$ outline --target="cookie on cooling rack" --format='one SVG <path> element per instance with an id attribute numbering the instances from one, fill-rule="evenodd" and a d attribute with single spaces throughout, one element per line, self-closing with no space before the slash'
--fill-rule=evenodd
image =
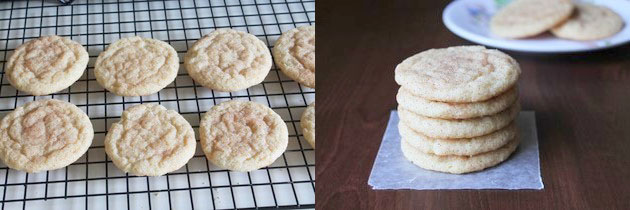
<path id="1" fill-rule="evenodd" d="M 261 104 L 249 101 L 240 101 L 232 100 L 213 106 L 202 118 L 199 129 L 202 148 L 207 158 L 218 167 L 235 171 L 252 171 L 272 164 L 277 158 L 283 154 L 286 149 L 288 142 L 288 130 L 286 125 L 282 118 L 270 108 Z"/>
<path id="2" fill-rule="evenodd" d="M 276 65 L 280 68 L 283 73 L 294 80 L 303 85 L 311 88 L 315 88 L 315 26 L 302 26 L 290 30 L 282 34 L 275 44 L 273 49 L 273 53 Z"/>
<path id="3" fill-rule="evenodd" d="M 177 75 L 179 64 L 179 59 L 176 51 L 168 43 L 154 39 L 138 37 L 131 37 L 121 39 L 109 45 L 106 50 L 99 54 L 95 64 L 94 73 L 97 81 L 107 90 L 121 96 L 143 96 L 152 94 L 158 92 L 172 82 Z"/>
<path id="4" fill-rule="evenodd" d="M 0 157 L 9 168 L 31 173 L 62 168 L 76 161 L 87 151 L 92 142 L 94 133 L 89 117 L 78 107 L 70 103 L 54 99 L 44 99 L 27 103 L 17 108 L 2 119 L 0 123 Z"/>
<path id="5" fill-rule="evenodd" d="M 143 176 L 159 176 L 178 169 L 185 165 L 193 156 L 195 152 L 196 143 L 194 131 L 189 123 L 178 113 L 172 110 L 168 110 L 164 107 L 158 104 L 142 104 L 131 107 L 123 112 L 120 121 L 112 125 L 105 138 L 104 146 L 107 154 L 116 166 L 123 171 L 136 175 Z"/>
<path id="6" fill-rule="evenodd" d="M 271 56 L 265 43 L 253 35 L 244 32 L 231 29 L 218 29 L 203 37 L 194 43 L 186 54 L 184 63 L 187 71 L 193 80 L 201 85 L 214 90 L 229 92 L 242 90 L 260 83 L 264 80 L 271 68 L 272 64 Z"/>
<path id="7" fill-rule="evenodd" d="M 301 117 L 300 126 L 301 124 L 303 135 L 307 142 L 314 148 L 315 148 L 315 102 L 313 102 L 305 109 Z"/>
<path id="8" fill-rule="evenodd" d="M 51 36 L 44 36 L 27 42 L 16 48 L 7 62 L 7 66 L 6 73 L 9 83 L 17 89 L 35 95 L 46 95 L 60 91 L 70 86 L 81 77 L 87 65 L 89 58 L 87 51 L 78 43 L 67 38 L 53 35 Z"/>

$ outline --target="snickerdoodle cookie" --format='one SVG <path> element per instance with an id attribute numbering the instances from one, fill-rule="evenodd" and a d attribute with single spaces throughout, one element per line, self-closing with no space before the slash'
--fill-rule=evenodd
<path id="1" fill-rule="evenodd" d="M 551 29 L 551 32 L 557 37 L 576 40 L 595 40 L 605 38 L 613 35 L 617 33 L 622 29 L 624 22 L 622 18 L 616 13 L 610 9 L 605 7 L 586 3 L 576 3 L 576 10 L 570 18 L 564 22 Z"/>
<path id="2" fill-rule="evenodd" d="M 87 151 L 92 142 L 94 132 L 89 117 L 78 107 L 70 103 L 54 99 L 44 99 L 27 103 L 17 108 L 2 119 L 0 123 L 0 157 L 10 168 L 31 173 L 62 168 L 76 161 Z"/>
<path id="3" fill-rule="evenodd" d="M 401 148 L 404 156 L 413 163 L 418 166 L 425 169 L 456 174 L 468 173 L 482 170 L 486 168 L 494 166 L 506 160 L 517 148 L 520 141 L 518 136 L 499 149 L 471 156 L 445 155 L 437 155 L 423 152 L 405 141 L 401 141 Z"/>
<path id="4" fill-rule="evenodd" d="M 415 113 L 429 117 L 445 119 L 465 119 L 495 114 L 507 108 L 515 102 L 518 98 L 518 89 L 514 87 L 499 95 L 484 101 L 468 103 L 453 103 L 434 101 L 428 100 L 414 95 L 403 87 L 401 87 L 396 97 L 399 105 Z"/>
<path id="5" fill-rule="evenodd" d="M 315 26 L 302 26 L 290 30 L 282 34 L 275 44 L 273 49 L 273 53 L 276 65 L 280 68 L 283 73 L 294 80 L 303 85 L 311 88 L 315 88 Z"/>
<path id="6" fill-rule="evenodd" d="M 486 49 L 482 46 L 460 46 L 454 47 L 427 50 L 410 57 L 406 59 L 395 68 L 395 81 L 413 94 L 428 100 L 444 102 L 475 102 L 487 100 L 504 92 L 513 87 L 516 83 L 521 71 L 517 62 L 508 55 L 497 50 Z"/>
<path id="7" fill-rule="evenodd" d="M 302 115 L 300 123 L 302 128 L 303 135 L 307 142 L 314 148 L 315 148 L 315 102 L 313 102 L 305 109 Z"/>
<path id="8" fill-rule="evenodd" d="M 67 38 L 53 35 L 51 36 L 44 36 L 27 42 L 19 46 L 13 53 L 7 62 L 7 67 L 5 72 L 9 83 L 17 89 L 35 95 L 46 95 L 60 91 L 70 86 L 81 77 L 88 63 L 89 57 L 87 51 L 78 43 Z"/>
<path id="9" fill-rule="evenodd" d="M 105 138 L 105 150 L 107 154 L 118 168 L 125 172 L 141 176 L 159 176 L 178 169 L 185 165 L 193 156 L 195 152 L 196 143 L 194 131 L 191 126 L 180 114 L 173 110 L 168 110 L 164 107 L 158 104 L 140 104 L 127 109 L 122 113 L 121 120 L 111 126 Z"/>
<path id="10" fill-rule="evenodd" d="M 124 96 L 143 96 L 152 94 L 158 92 L 172 82 L 177 75 L 179 64 L 179 59 L 177 53 L 174 48 L 167 43 L 159 40 L 139 37 L 127 37 L 119 40 L 109 45 L 105 51 L 101 52 L 96 61 L 94 71 L 96 79 L 104 88 L 117 95 Z"/>
<path id="11" fill-rule="evenodd" d="M 544 32 L 550 29 L 568 18 L 573 13 L 574 5 L 571 0 L 514 0 L 496 13 L 492 18 L 490 22 L 490 29 L 492 33 L 498 36 L 508 38 L 522 38 L 534 36 Z"/>
<path id="12" fill-rule="evenodd" d="M 227 92 L 238 91 L 258 84 L 262 82 L 271 69 L 272 63 L 271 55 L 265 43 L 253 35 L 248 33 L 231 29 L 218 29 L 196 41 L 188 51 L 185 57 L 185 66 L 187 71 L 194 81 L 210 89 Z"/>
<path id="13" fill-rule="evenodd" d="M 465 119 L 443 119 L 426 117 L 410 111 L 400 106 L 398 108 L 400 122 L 425 135 L 434 138 L 469 138 L 476 137 L 488 134 L 500 129 L 506 126 L 516 118 L 520 110 L 520 105 L 518 100 L 508 108 L 496 114 L 473 118 Z"/>
<path id="14" fill-rule="evenodd" d="M 423 152 L 438 155 L 474 155 L 495 150 L 505 145 L 517 135 L 517 130 L 516 123 L 512 122 L 507 126 L 489 134 L 481 136 L 469 138 L 432 138 L 425 135 L 412 129 L 407 125 L 400 123 L 398 127 L 402 140 L 412 145 Z"/>
<path id="15" fill-rule="evenodd" d="M 281 117 L 270 108 L 261 104 L 249 101 L 240 101 L 232 100 L 215 105 L 204 115 L 201 121 L 199 130 L 200 134 L 202 148 L 208 159 L 218 167 L 235 171 L 252 171 L 272 164 L 277 158 L 283 154 L 286 149 L 288 142 L 288 129 Z"/>

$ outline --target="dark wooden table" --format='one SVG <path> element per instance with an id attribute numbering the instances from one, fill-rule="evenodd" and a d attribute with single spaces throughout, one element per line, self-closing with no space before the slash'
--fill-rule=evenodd
<path id="1" fill-rule="evenodd" d="M 366 184 L 386 126 L 390 111 L 396 107 L 395 95 L 398 87 L 394 80 L 394 67 L 407 57 L 426 49 L 471 44 L 448 31 L 441 21 L 441 14 L 448 1 L 384 1 L 379 2 L 355 1 L 317 2 L 317 9 L 317 127 L 317 142 L 316 196 L 318 209 L 450 209 L 454 208 L 531 209 L 619 209 L 630 208 L 630 45 L 599 52 L 561 55 L 506 52 L 519 61 L 523 70 L 519 84 L 523 109 L 536 111 L 542 174 L 545 190 L 436 190 L 422 191 L 400 190 L 373 190 Z"/>

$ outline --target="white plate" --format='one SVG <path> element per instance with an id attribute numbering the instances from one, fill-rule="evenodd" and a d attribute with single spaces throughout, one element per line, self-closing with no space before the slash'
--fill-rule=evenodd
<path id="1" fill-rule="evenodd" d="M 457 0 L 450 3 L 445 9 L 443 13 L 443 20 L 447 28 L 454 33 L 459 36 L 470 41 L 489 46 L 509 50 L 529 52 L 544 52 L 548 53 L 561 52 L 576 52 L 591 51 L 609 48 L 621 45 L 630 42 L 630 0 L 598 0 L 582 1 L 604 6 L 613 10 L 621 16 L 625 22 L 624 26 L 620 32 L 610 37 L 604 39 L 592 41 L 575 41 L 557 38 L 548 32 L 542 34 L 534 37 L 523 39 L 508 39 L 499 37 L 492 34 L 489 29 L 489 20 L 496 11 L 497 7 L 494 0 Z"/>

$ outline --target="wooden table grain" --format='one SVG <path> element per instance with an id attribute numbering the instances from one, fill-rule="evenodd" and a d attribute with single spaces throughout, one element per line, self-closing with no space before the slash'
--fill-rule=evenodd
<path id="1" fill-rule="evenodd" d="M 630 209 L 630 45 L 603 51 L 577 54 L 535 54 L 506 51 L 520 63 L 523 71 L 519 83 L 522 108 L 536 112 L 542 176 L 545 190 L 432 190 L 422 191 L 400 190 L 373 190 L 366 184 L 386 126 L 390 111 L 396 107 L 395 95 L 398 87 L 394 80 L 394 67 L 407 57 L 426 49 L 471 44 L 448 31 L 441 21 L 441 14 L 448 1 L 321 1 L 317 3 L 317 105 L 316 109 L 317 136 L 316 203 L 318 209 L 443 209 L 466 208 L 501 209 Z"/>

